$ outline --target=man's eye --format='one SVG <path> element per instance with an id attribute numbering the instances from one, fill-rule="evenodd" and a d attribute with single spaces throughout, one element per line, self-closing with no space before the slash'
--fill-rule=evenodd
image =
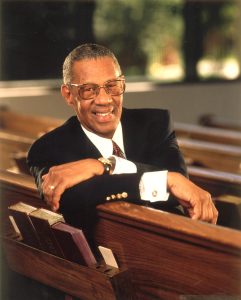
<path id="1" fill-rule="evenodd" d="M 107 88 L 109 88 L 116 87 L 118 84 L 118 82 L 113 81 L 115 82 L 110 82 L 107 84 Z"/>
<path id="2" fill-rule="evenodd" d="M 93 86 L 84 86 L 83 88 L 82 86 L 82 91 L 85 92 L 90 92 L 95 90 L 95 87 Z"/>

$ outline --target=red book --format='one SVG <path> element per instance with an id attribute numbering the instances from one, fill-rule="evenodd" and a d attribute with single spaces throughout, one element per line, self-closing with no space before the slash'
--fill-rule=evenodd
<path id="1" fill-rule="evenodd" d="M 52 225 L 52 230 L 57 240 L 63 251 L 65 258 L 69 260 L 80 264 L 85 266 L 89 266 L 93 265 L 97 263 L 95 258 L 82 230 L 74 227 L 65 223 L 60 222 L 56 224 Z"/>

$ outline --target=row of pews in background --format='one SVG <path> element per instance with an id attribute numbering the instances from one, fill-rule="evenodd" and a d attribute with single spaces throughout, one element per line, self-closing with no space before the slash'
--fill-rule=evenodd
<path id="1" fill-rule="evenodd" d="M 218 226 L 214 226 L 156 210 L 123 202 L 117 202 L 97 206 L 98 222 L 94 231 L 95 243 L 112 249 L 121 268 L 114 275 L 97 273 L 35 249 L 14 241 L 8 238 L 4 238 L 5 251 L 10 267 L 19 273 L 81 299 L 181 299 L 188 299 L 188 295 L 229 295 L 236 296 L 241 294 L 241 232 Z M 0 150 L 2 155 L 0 176 L 2 236 L 9 236 L 12 230 L 8 218 L 7 206 L 21 201 L 37 207 L 44 207 L 44 202 L 40 202 L 33 180 L 19 162 L 18 155 L 22 158 L 35 138 L 62 123 L 62 120 L 28 116 L 1 109 L 0 114 Z M 240 147 L 240 135 L 228 130 L 205 129 L 201 126 L 174 123 L 180 146 L 188 163 L 188 171 L 192 180 L 212 193 L 219 211 L 219 225 L 241 229 L 240 215 L 241 175 L 238 169 L 224 169 L 219 167 L 228 151 L 219 156 L 220 162 L 210 166 L 207 162 L 215 156 L 215 152 L 211 155 L 207 151 L 208 158 L 204 159 L 203 148 L 199 148 L 202 154 L 198 156 L 191 155 L 193 151 L 185 152 L 184 141 L 193 142 L 216 144 L 217 153 L 220 146 L 228 146 Z M 132 282 L 133 288 L 129 289 L 123 298 L 123 285 L 127 281 Z"/>
<path id="2" fill-rule="evenodd" d="M 185 157 L 188 164 L 218 170 L 241 174 L 241 132 L 224 129 L 211 128 L 198 125 L 179 123 L 175 123 L 174 126 L 178 139 L 179 145 Z M 47 132 L 63 123 L 63 120 L 46 117 L 36 117 L 12 112 L 3 107 L 0 111 L 0 141 L 1 151 L 4 155 L 8 153 L 8 159 L 2 158 L 0 162 L 0 167 L 5 169 L 11 158 L 11 156 L 19 152 L 26 152 L 34 139 L 46 132 Z"/>
<path id="3" fill-rule="evenodd" d="M 211 128 L 192 124 L 174 123 L 174 128 L 178 138 L 179 145 L 183 153 L 188 166 L 188 170 L 190 178 L 194 182 L 210 192 L 214 198 L 219 211 L 219 224 L 228 227 L 240 229 L 241 227 L 241 132 L 237 131 L 210 127 Z M 0 169 L 29 174 L 28 168 L 26 164 L 26 153 L 35 139 L 42 134 L 58 126 L 65 121 L 48 117 L 30 116 L 10 111 L 3 107 L 0 111 Z"/>

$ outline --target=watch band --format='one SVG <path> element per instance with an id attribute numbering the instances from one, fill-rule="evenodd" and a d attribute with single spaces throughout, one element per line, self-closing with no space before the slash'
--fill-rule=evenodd
<path id="1" fill-rule="evenodd" d="M 104 168 L 104 170 L 103 174 L 110 174 L 112 166 L 112 162 L 108 159 L 103 157 L 99 157 L 101 158 L 98 158 L 98 162 L 99 161 L 103 164 Z"/>

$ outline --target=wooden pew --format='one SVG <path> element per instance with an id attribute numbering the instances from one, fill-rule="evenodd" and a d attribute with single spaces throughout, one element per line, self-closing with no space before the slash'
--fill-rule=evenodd
<path id="1" fill-rule="evenodd" d="M 223 131 L 212 129 L 214 131 L 207 130 L 200 126 L 180 123 L 175 123 L 175 127 L 179 139 L 179 143 L 182 151 L 187 158 L 187 160 L 192 160 L 196 164 L 202 165 L 209 168 L 225 171 L 236 172 L 241 172 L 241 146 L 241 137 L 240 133 L 227 131 L 223 130 Z M 35 117 L 14 112 L 4 109 L 0 109 L 0 126 L 2 129 L 0 133 L 0 142 L 1 152 L 5 154 L 4 158 L 0 161 L 0 167 L 5 168 L 9 165 L 8 161 L 5 157 L 12 155 L 12 152 L 16 152 L 18 146 L 20 151 L 26 151 L 35 138 L 41 134 L 63 123 L 63 120 L 47 117 Z M 216 145 L 217 142 L 221 145 Z M 201 139 L 205 141 L 200 141 Z M 229 145 L 224 145 L 226 143 Z"/>
<path id="2" fill-rule="evenodd" d="M 183 154 L 187 161 L 190 160 L 193 164 L 202 166 L 208 168 L 224 171 L 236 173 L 241 173 L 241 147 L 232 145 L 227 145 L 197 140 L 184 138 L 178 138 L 178 143 Z"/>
<path id="3" fill-rule="evenodd" d="M 18 166 L 22 172 L 27 172 L 27 167 L 25 163 L 24 165 L 26 154 L 26 153 L 34 141 L 34 139 L 32 138 L 10 132 L 11 131 L 0 130 L 0 168 L 3 169 L 7 169 L 16 167 L 22 156 L 23 159 L 22 164 Z"/>
<path id="4" fill-rule="evenodd" d="M 51 117 L 39 116 L 33 116 L 12 111 L 8 110 L 5 106 L 0 109 L 0 128 L 10 132 L 21 136 L 21 135 L 26 137 L 35 138 L 49 131 L 62 124 L 63 124 L 64 120 Z"/>
<path id="5" fill-rule="evenodd" d="M 217 209 L 219 213 L 218 224 L 230 228 L 241 230 L 241 174 L 236 174 L 214 170 L 197 167 L 189 166 L 188 171 L 190 179 L 199 186 L 210 192 L 215 203 Z"/>
<path id="6" fill-rule="evenodd" d="M 205 114 L 207 115 L 202 115 L 199 120 L 199 124 L 209 127 L 221 128 L 231 130 L 241 131 L 241 121 L 239 120 L 233 120 L 222 117 L 216 115 L 210 114 Z"/>
<path id="7" fill-rule="evenodd" d="M 192 220 L 187 218 L 124 202 L 105 203 L 97 207 L 98 215 L 98 222 L 96 226 L 94 236 L 96 244 L 104 246 L 112 249 L 122 272 L 128 271 L 133 288 L 133 299 L 147 300 L 162 299 L 180 299 L 180 295 L 241 295 L 241 232 Z M 80 296 L 84 299 L 112 299 L 97 297 L 104 290 L 102 284 L 98 285 L 92 284 L 88 279 L 88 285 L 81 282 L 85 277 L 82 272 L 91 278 L 91 273 L 60 259 L 10 240 L 5 240 L 6 248 L 9 254 L 8 258 L 12 268 L 19 272 L 23 272 L 22 261 L 28 264 L 28 257 L 40 258 L 39 263 L 40 272 L 36 263 L 34 271 L 25 269 L 24 274 L 51 286 L 56 287 L 71 295 Z M 6 207 L 16 201 L 22 201 L 35 205 L 44 205 L 38 198 L 32 178 L 2 172 L 0 181 L 2 194 L 1 201 L 3 206 L 1 219 L 3 223 L 7 223 Z M 95 288 L 95 298 L 93 298 L 93 288 Z M 111 287 L 107 289 L 111 295 Z M 93 281 L 99 282 L 94 276 Z M 81 290 L 83 283 L 84 295 Z"/>
<path id="8" fill-rule="evenodd" d="M 241 132 L 231 130 L 216 128 L 206 128 L 208 127 L 198 125 L 185 123 L 175 122 L 174 124 L 174 128 L 178 138 L 180 137 L 193 139 L 196 140 L 206 141 L 215 143 L 219 143 L 228 145 L 232 145 L 241 146 Z"/>
<path id="9" fill-rule="evenodd" d="M 227 222 L 225 215 L 226 211 L 230 216 L 229 209 L 233 210 L 233 203 L 230 208 L 230 200 L 225 206 L 225 211 L 223 211 L 224 195 L 232 195 L 241 198 L 241 175 L 231 173 L 191 166 L 189 166 L 188 171 L 190 179 L 197 185 L 210 192 L 217 205 L 220 209 L 221 214 L 219 217 L 219 223 L 220 225 L 229 227 L 229 223 L 233 223 L 231 219 Z M 0 187 L 2 187 L 2 197 L 9 199 L 8 204 L 10 205 L 18 201 L 23 201 L 19 197 L 19 193 L 24 196 L 25 201 L 32 204 L 37 207 L 45 205 L 45 202 L 39 200 L 38 194 L 36 188 L 33 177 L 25 174 L 19 174 L 6 171 L 0 169 Z M 237 206 L 236 210 L 241 210 L 241 204 L 236 204 Z M 239 213 L 237 223 L 240 224 L 241 216 Z M 5 213 L 7 213 L 7 207 L 1 209 L 5 209 Z M 235 228 L 241 229 L 240 226 Z M 218 204 L 220 200 L 222 204 Z"/>
<path id="10" fill-rule="evenodd" d="M 14 168 L 18 167 L 19 171 L 24 173 L 28 173 L 28 169 L 25 163 L 24 152 L 27 152 L 29 148 L 35 139 L 45 133 L 56 127 L 61 125 L 64 121 L 63 120 L 50 117 L 38 116 L 33 116 L 19 113 L 11 111 L 4 107 L 0 107 L 0 151 L 1 155 L 0 162 L 0 168 L 5 169 Z"/>
<path id="11" fill-rule="evenodd" d="M 8 217 L 8 206 L 21 201 L 37 207 L 47 207 L 44 202 L 40 200 L 32 177 L 25 175 L 13 173 L 5 171 L 0 171 L 1 209 L 1 245 L 3 241 L 5 255 L 9 265 L 12 270 L 20 274 L 30 278 L 68 294 L 84 300 L 100 299 L 113 300 L 119 300 L 123 299 L 130 300 L 135 298 L 131 296 L 133 294 L 128 271 L 126 268 L 117 269 L 101 264 L 95 265 L 92 267 L 85 267 L 28 246 L 14 238 L 13 237 L 13 229 Z"/>
<path id="12" fill-rule="evenodd" d="M 191 180 L 199 186 L 205 189 L 211 193 L 215 197 L 217 197 L 224 194 L 228 194 L 232 195 L 241 196 L 241 175 L 229 172 L 222 171 L 193 166 L 188 166 L 188 172 L 190 180 Z"/>
<path id="13" fill-rule="evenodd" d="M 95 235 L 97 244 L 101 244 L 112 249 L 116 256 L 120 265 L 129 268 L 135 286 L 138 299 L 180 299 L 180 295 L 240 295 L 240 274 L 241 270 L 240 257 L 241 237 L 240 232 L 191 220 L 186 218 L 122 202 L 117 202 L 98 206 L 98 212 L 99 220 Z"/>

